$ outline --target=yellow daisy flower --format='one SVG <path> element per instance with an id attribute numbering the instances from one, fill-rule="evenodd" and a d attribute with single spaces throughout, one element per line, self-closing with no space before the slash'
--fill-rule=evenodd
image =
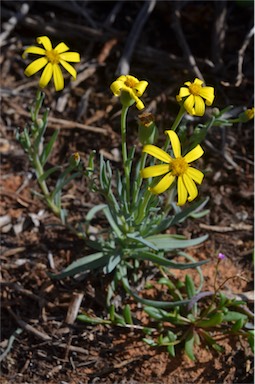
<path id="1" fill-rule="evenodd" d="M 203 116 L 205 112 L 205 104 L 208 106 L 212 105 L 214 98 L 214 88 L 207 86 L 202 86 L 203 81 L 197 78 L 196 78 L 193 83 L 189 82 L 190 81 L 183 83 L 188 87 L 181 87 L 179 93 L 176 98 L 179 103 L 184 97 L 185 99 L 183 106 L 190 115 Z"/>
<path id="2" fill-rule="evenodd" d="M 25 70 L 25 75 L 29 77 L 33 75 L 44 67 L 45 67 L 43 71 L 38 85 L 42 88 L 46 87 L 49 82 L 53 76 L 54 83 L 56 91 L 61 91 L 64 87 L 64 80 L 63 75 L 60 68 L 60 64 L 72 75 L 73 79 L 76 79 L 76 70 L 67 62 L 80 62 L 80 57 L 79 53 L 73 52 L 66 52 L 70 49 L 65 43 L 61 42 L 53 49 L 50 39 L 46 36 L 42 36 L 37 38 L 37 43 L 42 44 L 44 48 L 33 46 L 26 48 L 22 56 L 25 59 L 29 53 L 36 54 L 43 56 L 43 57 L 37 59 L 27 66 Z"/>
<path id="3" fill-rule="evenodd" d="M 115 96 L 120 96 L 122 104 L 126 106 L 131 106 L 135 101 L 136 107 L 140 110 L 144 108 L 143 102 L 139 99 L 143 94 L 148 84 L 148 81 L 140 81 L 133 76 L 129 75 L 121 75 L 117 80 L 112 83 L 110 87 L 111 90 Z"/>
<path id="4" fill-rule="evenodd" d="M 168 153 L 154 145 L 146 144 L 142 151 L 151 155 L 165 163 L 165 164 L 154 165 L 144 168 L 141 172 L 142 178 L 148 178 L 165 175 L 158 183 L 156 186 L 148 188 L 154 194 L 160 194 L 167 190 L 173 183 L 177 179 L 178 203 L 179 206 L 184 205 L 188 198 L 188 202 L 193 200 L 198 196 L 198 191 L 195 182 L 201 184 L 204 176 L 202 172 L 190 166 L 190 163 L 196 160 L 202 156 L 204 152 L 200 145 L 198 145 L 183 157 L 181 155 L 181 146 L 180 141 L 176 133 L 171 130 L 164 131 L 169 137 L 175 158 L 172 158 Z"/>

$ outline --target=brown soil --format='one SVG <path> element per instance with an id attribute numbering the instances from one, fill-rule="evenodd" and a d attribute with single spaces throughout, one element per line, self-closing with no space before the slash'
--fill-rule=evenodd
<path id="1" fill-rule="evenodd" d="M 226 352 L 220 354 L 201 348 L 196 350 L 197 361 L 192 362 L 179 350 L 176 358 L 171 358 L 164 350 L 150 348 L 142 342 L 143 335 L 137 330 L 127 331 L 120 327 L 92 326 L 76 322 L 70 327 L 64 322 L 75 291 L 85 294 L 80 309 L 106 317 L 104 306 L 104 290 L 107 278 L 98 273 L 89 274 L 83 279 L 67 279 L 63 281 L 52 281 L 46 273 L 51 270 L 60 271 L 72 261 L 83 256 L 83 243 L 68 232 L 34 195 L 33 191 L 38 189 L 33 171 L 26 156 L 15 139 L 15 129 L 26 125 L 38 82 L 36 76 L 28 79 L 24 75 L 25 62 L 20 58 L 25 45 L 34 44 L 35 37 L 47 34 L 55 42 L 64 41 L 81 54 L 82 59 L 78 69 L 78 82 L 69 84 L 67 77 L 65 91 L 56 94 L 51 85 L 46 89 L 45 105 L 51 109 L 48 134 L 59 128 L 59 138 L 50 164 L 64 164 L 73 152 L 78 151 L 85 162 L 92 148 L 103 154 L 119 167 L 118 154 L 120 149 L 119 116 L 120 102 L 110 94 L 109 86 L 116 77 L 115 73 L 126 43 L 130 44 L 129 33 L 144 2 L 122 2 L 115 21 L 108 18 L 118 2 L 74 2 L 76 6 L 70 7 L 71 2 L 28 2 L 29 10 L 25 16 L 18 17 L 16 26 L 4 37 L 1 54 L 2 74 L 1 78 L 2 108 L 1 123 L 2 187 L 0 212 L 2 229 L 1 280 L 2 305 L 1 314 L 2 329 L 0 347 L 2 354 L 15 330 L 23 328 L 2 363 L 1 383 L 80 383 L 120 383 L 124 384 L 149 383 L 181 384 L 188 383 L 253 383 L 253 355 L 244 340 L 226 339 L 221 342 Z M 188 251 L 198 260 L 210 258 L 212 263 L 203 266 L 205 290 L 212 289 L 215 272 L 215 256 L 221 251 L 228 257 L 220 265 L 218 279 L 219 283 L 232 276 L 223 288 L 226 293 L 238 294 L 253 290 L 253 122 L 224 129 L 212 127 L 203 145 L 206 154 L 203 160 L 207 173 L 199 192 L 204 196 L 209 195 L 210 214 L 198 220 L 189 220 L 176 230 L 190 238 L 209 233 L 209 239 L 202 245 Z M 242 79 L 238 82 L 238 53 L 253 23 L 253 2 L 200 2 L 190 1 L 183 4 L 181 20 L 184 35 L 199 68 L 208 82 L 216 88 L 215 105 L 222 108 L 228 105 L 251 107 L 253 102 L 253 43 L 249 42 L 243 54 Z M 130 73 L 150 83 L 143 100 L 155 115 L 161 132 L 169 126 L 177 110 L 174 96 L 182 82 L 197 77 L 188 65 L 187 53 L 173 24 L 173 9 L 177 2 L 159 1 L 143 27 L 132 57 Z M 91 193 L 80 178 L 69 186 L 64 199 L 73 221 L 83 217 L 91 206 L 101 202 L 101 198 Z M 22 2 L 2 0 L 2 14 L 4 23 L 19 12 Z M 136 137 L 136 119 L 139 112 L 132 108 L 129 115 L 129 143 L 138 145 Z M 218 37 L 215 27 L 215 21 L 225 31 Z M 100 134 L 93 127 L 105 129 Z M 137 310 L 137 318 L 144 316 Z"/>

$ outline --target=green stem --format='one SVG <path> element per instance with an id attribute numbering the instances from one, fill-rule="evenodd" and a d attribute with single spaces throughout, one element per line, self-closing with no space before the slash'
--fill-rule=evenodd
<path id="1" fill-rule="evenodd" d="M 49 191 L 46 183 L 45 180 L 40 180 L 40 177 L 43 175 L 44 171 L 40 161 L 39 156 L 38 154 L 34 154 L 33 157 L 33 164 L 35 168 L 38 182 L 42 191 L 46 201 L 49 207 L 53 212 L 53 213 L 59 217 L 60 213 L 59 209 L 58 208 L 52 201 L 49 195 Z"/>
<path id="2" fill-rule="evenodd" d="M 137 219 L 136 217 L 135 222 L 138 226 L 142 222 L 146 214 L 146 208 L 148 204 L 150 199 L 153 195 L 152 194 L 149 190 L 146 190 L 143 201 L 139 203 L 138 214 Z"/>
<path id="3" fill-rule="evenodd" d="M 129 107 L 123 105 L 122 107 L 121 118 L 121 130 L 122 146 L 122 150 L 123 164 L 125 177 L 126 185 L 126 192 L 127 200 L 129 203 L 130 199 L 130 164 L 128 164 L 127 146 L 126 137 L 126 121 L 128 109 Z"/>
<path id="4" fill-rule="evenodd" d="M 137 166 L 137 172 L 138 170 L 137 177 L 137 185 L 134 191 L 133 196 L 133 204 L 137 204 L 139 194 L 143 179 L 141 176 L 140 172 L 145 166 L 146 161 L 147 157 L 147 153 L 143 152 L 142 152 L 140 161 L 138 165 Z"/>
<path id="5" fill-rule="evenodd" d="M 183 104 L 182 104 L 179 111 L 177 116 L 173 124 L 170 129 L 171 130 L 175 131 L 179 125 L 182 119 L 185 114 L 185 109 Z M 169 136 L 167 136 L 165 144 L 163 149 L 166 150 L 168 148 L 170 141 Z"/>

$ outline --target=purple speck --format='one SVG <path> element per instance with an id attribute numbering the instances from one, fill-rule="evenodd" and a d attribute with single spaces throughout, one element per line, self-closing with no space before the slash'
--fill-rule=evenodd
<path id="1" fill-rule="evenodd" d="M 219 261 L 220 260 L 224 260 L 226 257 L 223 253 L 219 253 L 218 256 Z"/>

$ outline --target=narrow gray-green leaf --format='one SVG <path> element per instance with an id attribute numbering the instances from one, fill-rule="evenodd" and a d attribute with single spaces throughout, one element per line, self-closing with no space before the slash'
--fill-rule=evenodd
<path id="1" fill-rule="evenodd" d="M 45 147 L 41 155 L 40 160 L 43 167 L 47 161 L 48 158 L 52 150 L 52 148 L 58 136 L 59 131 L 57 130 L 55 130 L 50 140 Z"/>
<path id="2" fill-rule="evenodd" d="M 92 270 L 103 266 L 106 264 L 109 257 L 109 255 L 102 252 L 98 252 L 90 255 L 85 256 L 73 262 L 60 273 L 58 274 L 49 274 L 51 278 L 59 280 L 69 276 L 73 276 L 77 274 L 88 270 Z"/>
<path id="3" fill-rule="evenodd" d="M 168 250 L 174 250 L 174 249 L 190 247 L 197 245 L 205 241 L 208 237 L 208 235 L 206 235 L 193 239 L 182 240 L 180 239 L 176 239 L 174 235 L 164 234 L 158 234 L 160 235 L 155 235 L 147 237 L 146 240 L 152 243 L 159 249 L 167 251 Z"/>

